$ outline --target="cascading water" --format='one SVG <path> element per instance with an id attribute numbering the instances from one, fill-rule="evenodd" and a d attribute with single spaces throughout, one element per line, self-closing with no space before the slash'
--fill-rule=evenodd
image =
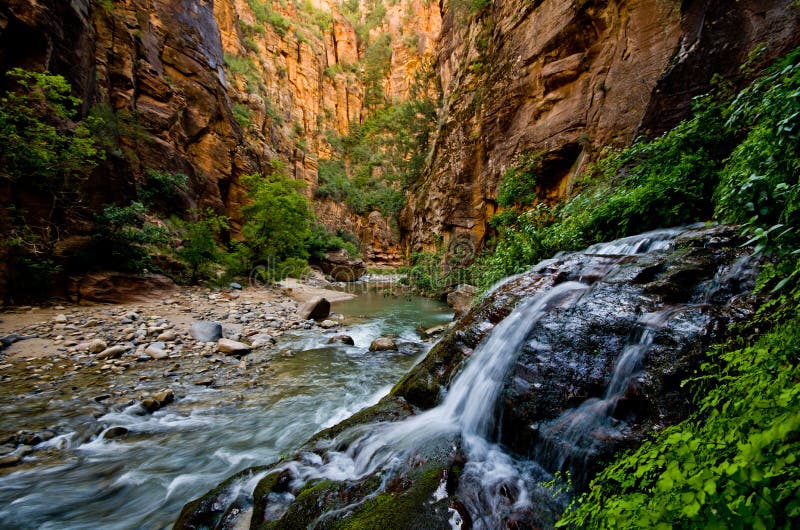
<path id="1" fill-rule="evenodd" d="M 595 245 L 583 252 L 577 268 L 570 271 L 569 278 L 547 288 L 521 301 L 506 318 L 496 325 L 474 352 L 463 370 L 456 378 L 439 406 L 401 421 L 363 425 L 346 431 L 332 441 L 324 454 L 307 453 L 279 468 L 292 476 L 293 491 L 299 491 L 309 480 L 324 479 L 336 481 L 358 480 L 378 472 L 382 477 L 379 488 L 355 503 L 322 515 L 312 526 L 328 518 L 342 514 L 380 493 L 396 471 L 409 463 L 422 448 L 443 439 L 454 445 L 459 442 L 467 461 L 459 483 L 459 496 L 475 528 L 496 528 L 512 513 L 531 509 L 532 495 L 549 476 L 536 462 L 512 457 L 497 442 L 495 414 L 499 396 L 509 372 L 534 327 L 549 313 L 579 306 L 598 282 L 613 275 L 627 256 L 666 249 L 681 230 L 662 230 L 605 244 Z M 581 447 L 590 444 L 598 430 L 606 430 L 606 436 L 613 436 L 620 427 L 613 424 L 611 417 L 615 405 L 635 376 L 640 362 L 653 340 L 655 327 L 651 323 L 665 315 L 645 315 L 616 363 L 612 379 L 604 396 L 589 400 L 576 409 L 568 412 L 543 431 L 543 437 L 557 440 L 559 458 L 565 459 L 574 450 L 562 451 L 559 446 Z M 278 520 L 293 496 L 285 495 L 279 502 L 284 508 L 276 508 L 275 501 L 269 509 L 268 520 Z M 538 270 L 550 266 L 551 260 L 539 265 Z M 545 497 L 539 493 L 535 495 L 540 500 Z"/>

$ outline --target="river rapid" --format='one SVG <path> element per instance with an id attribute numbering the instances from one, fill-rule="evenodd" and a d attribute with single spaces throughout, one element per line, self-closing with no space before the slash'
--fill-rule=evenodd
<path id="1" fill-rule="evenodd" d="M 45 439 L 15 467 L 0 468 L 0 528 L 81 529 L 158 529 L 171 527 L 183 505 L 241 469 L 276 461 L 321 429 L 332 426 L 366 406 L 376 403 L 431 347 L 416 330 L 449 322 L 453 315 L 444 304 L 405 294 L 390 294 L 380 289 L 363 289 L 355 300 L 335 303 L 331 311 L 343 315 L 339 326 L 328 331 L 317 327 L 286 331 L 275 344 L 239 359 L 209 354 L 192 358 L 192 363 L 181 363 L 180 353 L 166 360 L 136 363 L 122 373 L 70 370 L 68 365 L 46 356 L 4 365 L 0 394 L 0 432 L 44 433 Z M 175 401 L 148 415 L 131 394 L 167 386 L 175 393 Z M 397 336 L 399 352 L 368 352 L 371 340 L 386 335 Z M 336 333 L 352 336 L 355 345 L 327 344 Z M 208 374 L 214 374 L 214 383 L 209 385 Z"/>

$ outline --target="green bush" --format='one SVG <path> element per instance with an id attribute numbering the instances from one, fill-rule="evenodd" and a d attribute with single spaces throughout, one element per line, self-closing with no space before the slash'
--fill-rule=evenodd
<path id="1" fill-rule="evenodd" d="M 146 181 L 138 188 L 138 196 L 142 204 L 150 208 L 160 205 L 169 208 L 174 208 L 174 202 L 179 198 L 181 193 L 186 191 L 186 186 L 188 179 L 187 175 L 180 173 L 173 173 L 156 170 L 148 167 L 145 171 Z"/>
<path id="2" fill-rule="evenodd" d="M 537 187 L 539 175 L 541 171 L 541 155 L 535 154 L 526 154 L 518 157 L 515 164 L 505 172 L 498 186 L 497 201 L 500 206 L 507 207 L 524 207 L 533 204 L 537 197 Z"/>
<path id="3" fill-rule="evenodd" d="M 81 101 L 71 95 L 71 86 L 62 76 L 27 71 L 16 67 L 6 73 L 7 83 L 12 87 L 0 99 L 0 178 L 13 183 L 21 181 L 28 185 L 52 191 L 56 196 L 66 187 L 72 185 L 69 180 L 86 176 L 103 157 L 104 152 L 97 147 L 97 142 L 91 131 L 92 124 L 98 122 L 97 118 L 89 118 L 74 125 L 69 125 L 76 117 Z"/>
<path id="4" fill-rule="evenodd" d="M 146 216 L 146 208 L 140 203 L 134 202 L 125 207 L 114 205 L 106 206 L 101 213 L 95 216 L 95 232 L 91 246 L 85 258 L 87 268 L 99 266 L 135 272 L 140 272 L 151 264 L 151 248 L 166 245 L 167 237 L 164 229 L 147 221 Z"/>

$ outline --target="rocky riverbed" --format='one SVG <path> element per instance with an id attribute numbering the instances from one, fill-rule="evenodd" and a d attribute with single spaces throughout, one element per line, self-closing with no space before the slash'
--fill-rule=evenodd
<path id="1" fill-rule="evenodd" d="M 0 526 L 13 523 L 18 528 L 39 528 L 48 521 L 59 521 L 58 528 L 79 527 L 87 521 L 103 521 L 107 528 L 164 528 L 174 520 L 181 505 L 241 467 L 278 456 L 282 450 L 295 446 L 322 427 L 333 424 L 384 394 L 428 347 L 413 329 L 428 316 L 429 326 L 449 320 L 453 314 L 439 304 L 405 295 L 386 297 L 379 291 L 345 303 L 354 295 L 322 285 L 289 281 L 275 287 L 210 289 L 185 287 L 146 302 L 79 305 L 55 302 L 52 306 L 7 308 L 1 315 L 0 334 L 5 344 L 0 357 L 0 494 L 7 506 L 0 511 Z M 149 498 L 149 506 L 137 507 L 139 519 L 116 520 L 112 507 L 128 499 Z M 315 320 L 306 318 L 308 301 L 322 296 L 334 303 L 331 314 Z M 394 350 L 369 352 L 375 338 L 394 334 Z M 54 491 L 63 498 L 57 513 L 41 513 Z M 198 334 L 221 327 L 222 338 Z M 339 314 L 343 302 L 351 308 Z M 389 318 L 401 311 L 407 317 Z"/>

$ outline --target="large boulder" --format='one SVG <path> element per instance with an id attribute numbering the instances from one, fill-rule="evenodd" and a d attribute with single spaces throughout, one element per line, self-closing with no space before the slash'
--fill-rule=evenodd
<path id="1" fill-rule="evenodd" d="M 366 272 L 366 266 L 363 260 L 351 258 L 348 252 L 343 249 L 326 253 L 320 264 L 323 271 L 336 281 L 343 282 L 352 282 L 361 278 Z"/>
<path id="2" fill-rule="evenodd" d="M 298 309 L 298 315 L 301 319 L 308 320 L 312 319 L 317 320 L 326 319 L 330 314 L 330 302 L 326 299 L 322 297 L 315 297 L 307 302 Z"/>
<path id="3" fill-rule="evenodd" d="M 474 286 L 466 284 L 462 284 L 447 295 L 447 304 L 452 307 L 455 313 L 454 318 L 459 319 L 466 315 L 472 306 L 476 296 L 476 291 Z"/>

